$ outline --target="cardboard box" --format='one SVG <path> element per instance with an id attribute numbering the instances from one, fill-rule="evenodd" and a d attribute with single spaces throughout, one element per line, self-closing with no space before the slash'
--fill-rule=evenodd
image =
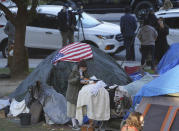
<path id="1" fill-rule="evenodd" d="M 0 118 L 6 118 L 6 115 L 4 110 L 0 110 Z"/>

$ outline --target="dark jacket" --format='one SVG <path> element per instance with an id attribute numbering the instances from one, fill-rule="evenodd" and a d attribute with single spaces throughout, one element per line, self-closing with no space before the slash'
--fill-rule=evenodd
<path id="1" fill-rule="evenodd" d="M 155 52 L 155 57 L 159 63 L 160 60 L 166 52 L 168 50 L 169 46 L 167 40 L 167 36 L 169 33 L 169 27 L 165 24 L 164 23 L 164 28 L 163 29 L 159 27 L 157 28 L 158 34 L 157 41 L 156 39 Z"/>
<path id="2" fill-rule="evenodd" d="M 8 35 L 8 43 L 13 43 L 15 38 L 15 26 L 9 21 L 8 20 L 4 29 L 5 34 Z"/>
<path id="3" fill-rule="evenodd" d="M 71 103 L 71 104 L 75 104 L 76 106 L 77 102 L 78 94 L 81 88 L 80 79 L 80 74 L 78 68 L 78 67 L 79 66 L 75 65 L 74 66 L 68 80 L 68 86 L 66 94 L 66 97 L 67 101 Z"/>
<path id="4" fill-rule="evenodd" d="M 77 23 L 75 15 L 72 11 L 68 10 L 68 21 L 67 18 L 67 12 L 64 12 L 63 8 L 58 14 L 58 19 L 59 27 L 60 31 L 65 32 L 70 31 L 68 30 L 73 31 L 74 31 L 75 27 Z"/>
<path id="5" fill-rule="evenodd" d="M 124 37 L 131 37 L 135 35 L 135 32 L 137 27 L 137 23 L 135 17 L 131 15 L 128 13 L 123 16 L 121 18 L 120 22 L 121 32 Z"/>
<path id="6" fill-rule="evenodd" d="M 156 16 L 154 15 L 156 14 L 149 13 L 147 19 L 149 23 L 149 25 L 153 26 L 156 30 L 158 26 L 158 20 Z"/>

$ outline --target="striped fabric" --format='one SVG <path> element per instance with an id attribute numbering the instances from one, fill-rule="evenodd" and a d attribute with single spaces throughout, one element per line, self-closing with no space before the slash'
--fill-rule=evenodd
<path id="1" fill-rule="evenodd" d="M 63 61 L 78 62 L 85 59 L 89 59 L 93 57 L 92 50 L 89 44 L 83 43 L 75 42 L 66 46 L 60 50 L 59 51 L 56 55 L 54 59 L 53 57 L 52 63 L 55 64 L 59 61 Z"/>

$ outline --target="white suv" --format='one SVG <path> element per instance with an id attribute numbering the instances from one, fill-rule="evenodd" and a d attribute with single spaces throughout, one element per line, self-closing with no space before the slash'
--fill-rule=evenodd
<path id="1" fill-rule="evenodd" d="M 29 50 L 33 49 L 48 50 L 54 50 L 58 49 L 62 47 L 62 39 L 59 31 L 57 28 L 58 24 L 57 20 L 57 16 L 58 12 L 62 9 L 62 6 L 50 5 L 42 5 L 38 7 L 37 8 L 37 17 L 34 17 L 28 24 L 26 31 L 26 38 L 25 45 Z M 82 28 L 77 26 L 77 29 L 80 31 L 75 31 L 75 41 L 80 41 L 88 43 L 93 45 L 99 48 L 105 52 L 108 53 L 115 53 L 119 48 L 123 46 L 123 39 L 120 30 L 120 26 L 110 23 L 99 21 L 91 16 L 84 12 L 82 14 L 82 20 L 85 38 L 85 40 L 84 41 L 83 35 Z M 7 39 L 7 35 L 5 38 L 2 28 L 0 30 L 0 50 L 2 50 L 3 54 L 3 56 L 6 56 Z M 18 8 L 13 8 L 11 10 L 16 13 L 17 9 Z"/>
<path id="2" fill-rule="evenodd" d="M 165 19 L 165 23 L 169 26 L 169 34 L 167 38 L 168 39 L 168 43 L 171 45 L 172 43 L 176 43 L 179 42 L 179 9 L 171 9 L 167 10 L 162 10 L 155 13 L 155 15 L 159 18 L 161 17 Z"/>

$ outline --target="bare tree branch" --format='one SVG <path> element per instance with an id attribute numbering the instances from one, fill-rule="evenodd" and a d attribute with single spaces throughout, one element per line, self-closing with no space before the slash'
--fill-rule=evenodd
<path id="1" fill-rule="evenodd" d="M 11 11 L 1 3 L 0 4 L 0 9 L 6 14 L 10 21 L 14 24 L 15 22 L 15 18 Z"/>

